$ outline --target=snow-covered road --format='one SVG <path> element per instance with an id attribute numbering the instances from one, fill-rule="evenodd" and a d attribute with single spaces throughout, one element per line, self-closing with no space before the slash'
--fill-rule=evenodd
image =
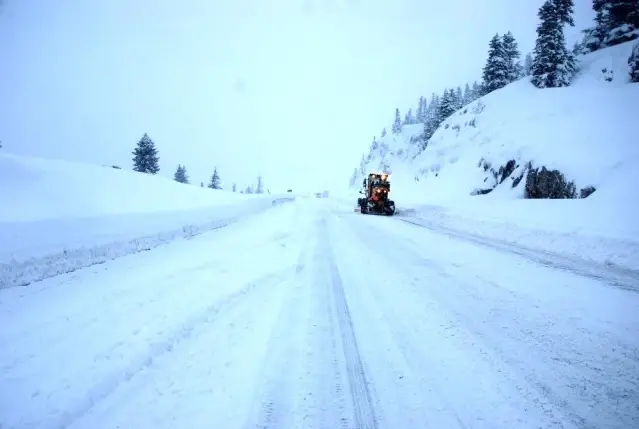
<path id="1" fill-rule="evenodd" d="M 614 273 L 595 276 L 557 264 L 541 264 L 534 258 L 435 231 L 394 218 L 363 216 L 328 201 L 303 200 L 272 209 L 219 230 L 33 284 L 0 291 L 0 429 L 37 428 L 107 429 L 218 428 L 230 429 L 279 428 L 465 428 L 639 428 L 639 293 L 627 287 L 616 287 Z"/>

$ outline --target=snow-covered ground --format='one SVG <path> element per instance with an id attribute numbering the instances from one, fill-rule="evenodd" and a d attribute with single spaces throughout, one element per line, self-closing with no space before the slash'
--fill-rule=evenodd
<path id="1" fill-rule="evenodd" d="M 127 254 L 151 248 L 178 238 L 187 238 L 201 232 L 225 225 L 247 215 L 272 207 L 272 203 L 290 199 L 290 195 L 246 195 L 181 184 L 165 178 L 110 168 L 57 160 L 29 158 L 0 154 L 0 279 L 0 288 L 25 284 L 60 273 L 95 264 Z"/>
<path id="2" fill-rule="evenodd" d="M 367 216 L 352 212 L 352 205 L 312 197 L 272 208 L 211 232 L 23 286 L 0 290 L 0 426 L 5 429 L 44 428 L 94 429 L 119 428 L 372 428 L 386 429 L 423 427 L 491 429 L 546 428 L 630 428 L 639 425 L 639 312 L 639 281 L 602 266 L 595 274 L 547 254 L 543 262 L 537 257 L 434 227 L 426 228 L 405 222 L 410 218 Z"/>

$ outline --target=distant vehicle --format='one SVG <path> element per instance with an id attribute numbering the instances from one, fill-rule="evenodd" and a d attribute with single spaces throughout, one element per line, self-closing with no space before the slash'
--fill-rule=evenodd
<path id="1" fill-rule="evenodd" d="M 358 198 L 358 205 L 361 213 L 365 214 L 369 213 L 374 214 L 394 215 L 395 211 L 395 202 L 389 198 L 390 188 L 390 183 L 388 179 L 389 175 L 382 173 L 371 173 L 363 182 L 363 190 L 359 191 L 366 196 L 362 198 Z"/>

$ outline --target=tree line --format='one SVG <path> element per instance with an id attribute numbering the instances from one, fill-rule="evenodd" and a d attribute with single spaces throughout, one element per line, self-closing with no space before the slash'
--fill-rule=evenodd
<path id="1" fill-rule="evenodd" d="M 570 51 L 565 45 L 564 26 L 573 26 L 574 0 L 546 0 L 537 13 L 539 21 L 536 31 L 537 35 L 533 51 L 525 55 L 522 64 L 518 44 L 510 31 L 502 35 L 496 33 L 489 42 L 486 63 L 482 70 L 481 82 L 466 83 L 463 87 L 447 88 L 440 94 L 432 93 L 429 100 L 423 96 L 419 97 L 415 114 L 410 107 L 403 117 L 397 107 L 390 132 L 395 135 L 400 134 L 404 125 L 423 124 L 423 132 L 417 137 L 411 138 L 411 142 L 419 145 L 419 151 L 425 150 L 431 138 L 442 123 L 456 111 L 486 95 L 524 77 L 530 77 L 531 84 L 538 88 L 553 88 L 569 86 L 577 70 L 576 56 L 639 38 L 639 0 L 592 0 L 592 7 L 596 14 L 594 27 L 583 30 L 583 40 L 575 44 Z M 628 60 L 631 81 L 639 83 L 639 42 Z M 351 178 L 351 184 L 355 182 L 357 175 L 365 170 L 366 158 L 362 155 L 359 169 L 355 169 Z M 379 143 L 374 136 L 369 154 L 379 147 Z M 386 137 L 387 131 L 385 127 L 381 132 L 381 137 Z"/>
<path id="2" fill-rule="evenodd" d="M 158 151 L 152 139 L 151 139 L 146 132 L 138 142 L 133 152 L 133 171 L 155 175 L 160 171 Z M 238 191 L 241 193 L 254 194 L 261 194 L 265 192 L 262 176 L 258 176 L 255 186 L 251 184 Z M 185 165 L 178 164 L 174 176 L 174 181 L 185 184 L 190 184 L 189 176 Z M 218 170 L 214 167 L 213 172 L 206 184 L 207 188 L 219 190 L 223 189 L 222 182 Z M 231 187 L 231 192 L 238 192 L 237 184 L 233 183 Z M 205 187 L 205 183 L 200 181 L 200 187 Z M 115 169 L 120 167 L 113 166 Z"/>

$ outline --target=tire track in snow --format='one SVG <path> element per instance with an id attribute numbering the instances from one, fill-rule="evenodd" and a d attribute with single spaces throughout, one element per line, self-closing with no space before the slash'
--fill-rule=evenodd
<path id="1" fill-rule="evenodd" d="M 146 368 L 153 365 L 157 358 L 173 351 L 176 346 L 198 335 L 197 328 L 205 324 L 214 323 L 216 319 L 236 306 L 244 299 L 257 289 L 262 289 L 280 284 L 290 276 L 291 267 L 277 272 L 264 275 L 246 284 L 239 290 L 217 301 L 189 319 L 184 323 L 165 337 L 163 341 L 152 343 L 146 354 L 133 361 L 124 369 L 119 369 L 106 378 L 87 392 L 82 400 L 78 401 L 73 408 L 66 410 L 51 427 L 57 429 L 67 429 L 87 413 L 97 404 L 113 393 L 118 387 L 131 379 Z"/>
<path id="2" fill-rule="evenodd" d="M 359 351 L 351 317 L 339 270 L 335 262 L 333 251 L 331 247 L 328 230 L 326 223 L 326 218 L 323 218 L 319 226 L 320 241 L 319 250 L 324 256 L 331 281 L 331 288 L 330 292 L 333 309 L 329 314 L 336 313 L 337 323 L 332 323 L 341 335 L 341 347 L 345 361 L 348 380 L 353 409 L 355 426 L 356 429 L 378 429 L 378 421 L 373 401 Z"/>

